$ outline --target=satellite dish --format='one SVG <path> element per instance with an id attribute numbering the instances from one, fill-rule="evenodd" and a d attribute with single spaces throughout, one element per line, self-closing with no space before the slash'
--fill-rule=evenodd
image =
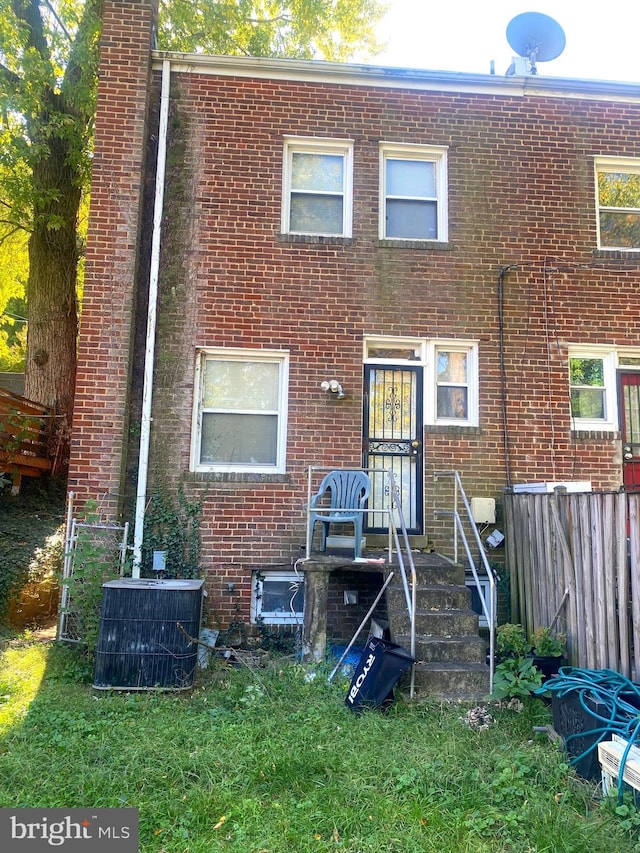
<path id="1" fill-rule="evenodd" d="M 515 50 L 518 55 L 527 59 L 531 67 L 531 74 L 536 74 L 536 61 L 547 61 L 557 58 L 563 51 L 567 42 L 562 27 L 552 18 L 541 13 L 529 12 L 518 15 L 507 26 L 506 35 L 510 46 Z"/>

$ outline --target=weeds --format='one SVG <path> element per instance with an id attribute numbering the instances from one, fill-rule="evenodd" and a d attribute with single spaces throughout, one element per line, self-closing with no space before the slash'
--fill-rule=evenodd
<path id="1" fill-rule="evenodd" d="M 245 667 L 225 667 L 219 659 L 199 675 L 191 693 L 94 693 L 84 681 L 83 658 L 76 649 L 25 641 L 7 645 L 0 674 L 1 694 L 10 696 L 0 706 L 5 716 L 4 736 L 0 742 L 0 807 L 134 806 L 140 810 L 141 853 L 326 853 L 542 853 L 633 852 L 638 829 L 594 798 L 594 787 L 576 779 L 561 753 L 542 736 L 533 734 L 533 726 L 548 723 L 549 711 L 539 699 L 526 699 L 522 713 L 491 705 L 493 724 L 481 730 L 464 725 L 460 707 L 434 703 L 411 705 L 399 698 L 385 715 L 373 710 L 356 717 L 345 707 L 346 681 L 330 683 L 321 667 L 312 681 L 304 667 L 275 661 L 260 671 L 260 681 Z"/>

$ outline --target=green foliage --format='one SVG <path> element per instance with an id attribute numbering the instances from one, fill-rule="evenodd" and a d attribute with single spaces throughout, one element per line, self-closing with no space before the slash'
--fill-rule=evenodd
<path id="1" fill-rule="evenodd" d="M 53 479 L 47 482 L 36 480 L 24 480 L 19 496 L 12 496 L 9 489 L 0 489 L 0 552 L 2 556 L 0 563 L 0 622 L 6 619 L 11 600 L 16 597 L 27 582 L 45 576 L 48 571 L 59 566 L 61 547 L 59 532 L 64 519 L 65 497 L 65 482 Z"/>
<path id="2" fill-rule="evenodd" d="M 566 651 L 566 636 L 561 633 L 556 633 L 546 626 L 538 626 L 531 636 L 531 640 L 534 654 L 541 657 L 560 657 L 565 655 Z"/>
<path id="3" fill-rule="evenodd" d="M 527 640 L 525 631 L 522 625 L 513 623 L 505 623 L 496 627 L 496 634 L 495 638 L 497 654 L 501 657 L 522 657 L 528 654 L 531 650 L 531 643 Z"/>
<path id="4" fill-rule="evenodd" d="M 381 48 L 375 37 L 375 27 L 386 9 L 380 0 L 237 0 L 232 3 L 212 3 L 208 0 L 161 0 L 159 32 L 160 49 L 203 52 L 215 54 L 265 56 L 343 61 L 364 58 L 378 53 Z"/>
<path id="5" fill-rule="evenodd" d="M 93 657 L 97 645 L 103 589 L 103 584 L 120 576 L 119 554 L 115 551 L 113 544 L 96 535 L 91 528 L 78 526 L 76 530 L 76 541 L 70 555 L 72 562 L 72 569 L 69 577 L 60 579 L 61 584 L 68 588 L 68 598 L 65 610 L 69 627 L 69 635 L 79 639 L 88 652 L 89 657 Z M 87 523 L 98 521 L 88 508 Z"/>
<path id="6" fill-rule="evenodd" d="M 0 225 L 0 371 L 20 371 L 24 369 L 24 360 L 26 344 L 26 306 L 24 296 L 28 272 L 27 237 L 23 231 L 7 226 Z"/>
<path id="7" fill-rule="evenodd" d="M 496 666 L 493 683 L 493 690 L 490 698 L 494 700 L 501 700 L 507 698 L 520 698 L 527 697 L 542 685 L 542 674 L 534 663 L 533 658 L 524 657 L 522 658 L 508 658 Z"/>
<path id="8" fill-rule="evenodd" d="M 142 556 L 142 569 L 145 575 L 153 575 L 153 551 L 166 551 L 166 577 L 198 578 L 200 574 L 200 527 L 203 505 L 202 501 L 189 501 L 182 488 L 157 488 L 152 494 L 145 514 L 143 551 Z"/>

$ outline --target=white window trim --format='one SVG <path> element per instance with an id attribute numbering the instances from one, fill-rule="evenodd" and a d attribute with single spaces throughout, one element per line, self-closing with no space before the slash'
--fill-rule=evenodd
<path id="1" fill-rule="evenodd" d="M 594 174 L 595 196 L 597 223 L 597 246 L 599 250 L 608 251 L 640 252 L 640 247 L 619 247 L 606 245 L 602 245 L 600 222 L 600 204 L 599 195 L 598 176 L 600 172 L 611 171 L 615 171 L 633 173 L 640 173 L 640 158 L 610 157 L 602 156 L 594 157 Z"/>
<path id="2" fill-rule="evenodd" d="M 192 420 L 190 471 L 197 472 L 211 472 L 282 473 L 286 472 L 286 451 L 288 406 L 289 351 L 285 351 L 211 347 L 196 349 L 195 386 Z M 278 399 L 278 435 L 275 465 L 204 465 L 200 463 L 200 452 L 204 366 L 208 358 L 227 360 L 277 363 L 280 365 Z"/>
<path id="3" fill-rule="evenodd" d="M 258 572 L 254 572 L 252 576 L 251 619 L 252 624 L 259 622 L 274 625 L 303 625 L 304 611 L 298 611 L 291 613 L 268 611 L 265 615 L 262 611 L 261 604 L 263 600 L 263 586 L 265 580 L 286 581 L 292 583 L 304 582 L 304 576 L 298 575 L 294 572 L 283 572 L 265 570 Z"/>
<path id="4" fill-rule="evenodd" d="M 603 359 L 603 366 L 605 419 L 578 418 L 571 415 L 571 401 L 569 395 L 569 408 L 573 431 L 618 431 L 619 425 L 616 372 L 618 367 L 618 352 L 610 347 L 600 345 L 586 346 L 571 345 L 568 347 L 567 376 L 570 396 L 571 389 L 570 360 L 575 358 L 588 359 Z"/>
<path id="5" fill-rule="evenodd" d="M 396 338 L 383 336 L 367 335 L 363 341 L 363 362 L 367 364 L 403 364 L 401 359 L 368 358 L 369 346 L 403 349 L 412 349 L 417 357 L 406 361 L 407 366 L 415 365 L 423 367 L 423 416 L 425 425 L 452 425 L 466 427 L 479 427 L 479 345 L 477 340 L 463 339 L 436 339 Z M 437 418 L 437 395 L 436 354 L 439 349 L 448 351 L 465 352 L 467 356 L 468 380 L 468 415 L 467 419 L 453 418 Z"/>
<path id="6" fill-rule="evenodd" d="M 448 148 L 444 146 L 427 146 L 403 143 L 379 142 L 379 172 L 380 176 L 379 197 L 379 236 L 381 240 L 388 239 L 439 243 L 448 241 L 448 177 L 447 154 Z M 386 159 L 415 160 L 429 161 L 435 163 L 437 218 L 437 238 L 416 238 L 386 237 Z"/>
<path id="7" fill-rule="evenodd" d="M 353 182 L 353 140 L 347 139 L 328 139 L 322 138 L 286 136 L 284 140 L 282 211 L 281 230 L 283 234 L 337 237 L 348 238 L 352 236 Z M 343 207 L 343 233 L 295 231 L 290 228 L 290 223 L 292 160 L 293 154 L 300 152 L 315 154 L 341 155 L 344 160 Z"/>
<path id="8" fill-rule="evenodd" d="M 428 360 L 430 364 L 430 371 L 433 375 L 433 386 L 430 394 L 425 394 L 425 418 L 427 422 L 442 425 L 473 426 L 479 426 L 479 381 L 478 358 L 478 346 L 477 342 L 452 339 L 436 339 L 429 342 L 428 353 Z M 467 409 L 468 415 L 467 419 L 437 417 L 437 354 L 439 350 L 450 352 L 464 352 L 467 356 Z M 450 385 L 455 383 L 446 383 Z"/>

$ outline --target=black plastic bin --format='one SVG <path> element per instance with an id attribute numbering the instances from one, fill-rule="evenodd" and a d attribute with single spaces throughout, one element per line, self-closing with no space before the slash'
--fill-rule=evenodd
<path id="1" fill-rule="evenodd" d="M 583 696 L 577 691 L 571 691 L 561 696 L 552 694 L 552 709 L 554 730 L 565 739 L 565 748 L 570 761 L 581 757 L 574 765 L 576 772 L 583 778 L 589 780 L 597 780 L 601 778 L 601 769 L 598 758 L 597 744 L 603 737 L 602 730 L 607 725 L 600 717 L 607 718 L 608 712 L 605 703 L 600 702 L 587 695 Z"/>
<path id="2" fill-rule="evenodd" d="M 361 711 L 366 708 L 384 707 L 393 700 L 393 689 L 400 678 L 415 662 L 415 658 L 401 646 L 380 638 L 369 637 L 353 676 L 345 701 L 348 708 L 355 711 Z"/>

